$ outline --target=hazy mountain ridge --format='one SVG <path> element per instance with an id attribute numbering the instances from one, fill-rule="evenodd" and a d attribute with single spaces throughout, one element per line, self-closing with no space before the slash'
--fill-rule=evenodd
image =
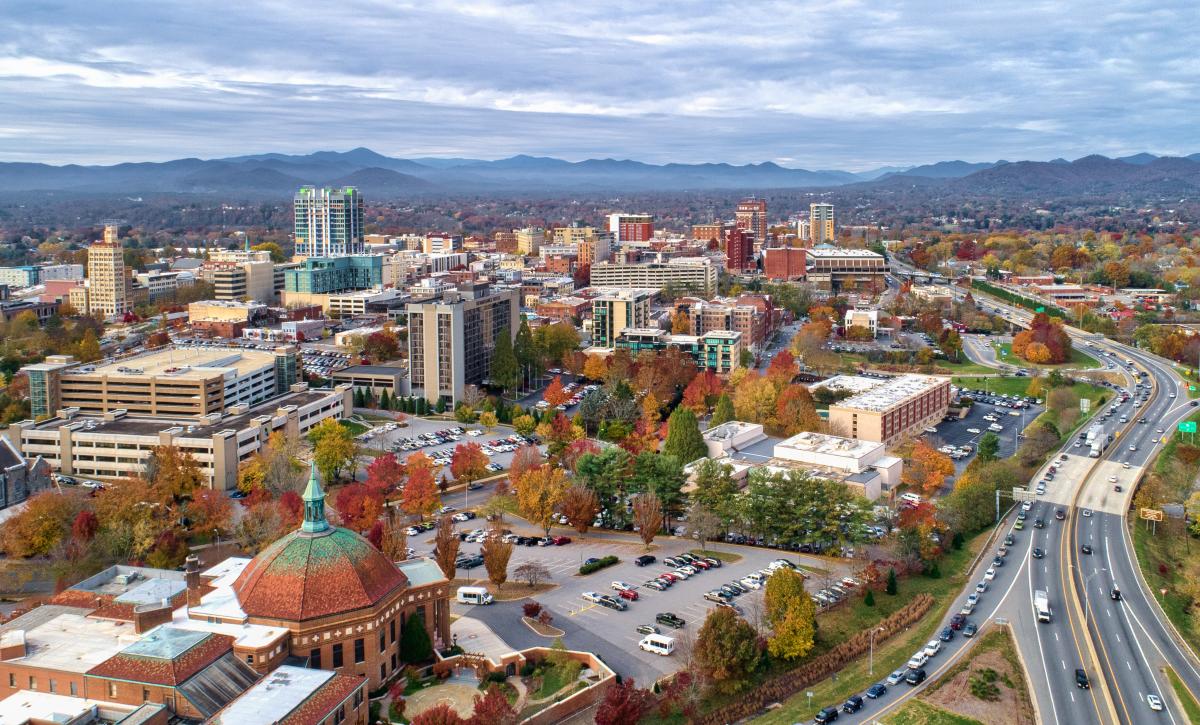
<path id="1" fill-rule="evenodd" d="M 1188 192 L 1200 186 L 1200 153 L 1185 157 L 1161 157 L 1143 153 L 1117 159 L 1093 155 L 1070 161 L 969 162 L 956 160 L 910 167 L 887 167 L 858 173 L 783 167 L 773 162 L 739 165 L 723 163 L 651 164 L 634 160 L 606 158 L 572 162 L 550 157 L 520 155 L 492 161 L 469 159 L 408 159 L 388 157 L 363 147 L 344 152 L 322 151 L 304 155 L 269 153 L 207 160 L 188 158 L 164 162 L 125 163 L 108 166 L 52 165 L 32 163 L 0 163 L 0 193 L 37 191 L 86 194 L 128 194 L 151 193 L 217 194 L 230 191 L 246 196 L 276 197 L 289 195 L 303 184 L 356 185 L 369 197 L 386 198 L 398 195 L 467 192 L 530 192 L 622 190 L 637 191 L 741 190 L 836 187 L 850 185 L 886 188 L 927 187 L 972 194 L 1092 194 L 1123 190 L 1150 193 Z"/>

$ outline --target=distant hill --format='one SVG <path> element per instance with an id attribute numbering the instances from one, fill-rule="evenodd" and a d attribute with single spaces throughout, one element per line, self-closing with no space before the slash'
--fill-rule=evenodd
<path id="1" fill-rule="evenodd" d="M 545 156 L 519 155 L 492 161 L 462 158 L 395 159 L 362 147 L 343 152 L 323 151 L 300 155 L 271 153 L 206 160 L 190 158 L 158 163 L 126 163 L 109 166 L 52 165 L 32 163 L 0 163 L 0 192 L 36 192 L 132 195 L 149 193 L 218 194 L 230 192 L 247 197 L 289 197 L 302 184 L 358 186 L 368 198 L 454 193 L 737 190 L 749 193 L 772 189 L 827 188 L 845 186 L 892 189 L 940 189 L 972 194 L 1082 194 L 1130 191 L 1153 193 L 1189 193 L 1200 181 L 1200 153 L 1178 159 L 1142 153 L 1117 159 L 1091 155 L 1074 161 L 970 162 L 955 160 L 913 167 L 888 167 L 857 173 L 784 167 L 772 162 L 738 165 L 724 163 L 652 164 L 626 159 L 591 159 L 575 162 Z"/>

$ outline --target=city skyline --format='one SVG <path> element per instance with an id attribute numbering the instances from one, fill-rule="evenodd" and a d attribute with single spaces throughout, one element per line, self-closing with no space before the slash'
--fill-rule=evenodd
<path id="1" fill-rule="evenodd" d="M 1188 5 L 1132 2 L 1100 12 L 1081 3 L 996 10 L 890 6 L 864 2 L 712 7 L 696 13 L 648 10 L 636 5 L 472 2 L 414 8 L 362 2 L 294 14 L 265 3 L 242 4 L 218 15 L 182 3 L 132 9 L 31 7 L 4 19 L 13 32 L 0 51 L 0 84 L 6 121 L 0 129 L 0 160 L 57 163 L 103 163 L 369 146 L 389 156 L 499 158 L 524 153 L 576 160 L 597 157 L 633 158 L 651 163 L 717 161 L 852 170 L 962 158 L 970 161 L 1069 158 L 1090 154 L 1186 154 L 1198 151 L 1189 119 L 1196 109 L 1195 64 L 1181 39 L 1196 17 Z"/>

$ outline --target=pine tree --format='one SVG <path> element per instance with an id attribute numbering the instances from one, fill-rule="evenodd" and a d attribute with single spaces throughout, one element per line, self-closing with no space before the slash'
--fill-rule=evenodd
<path id="1" fill-rule="evenodd" d="M 864 599 L 864 606 L 871 607 L 875 606 L 875 601 L 873 591 L 868 590 Z"/>
<path id="2" fill-rule="evenodd" d="M 674 455 L 679 462 L 685 465 L 706 456 L 708 451 L 699 428 L 695 414 L 688 408 L 684 406 L 678 406 L 671 415 L 668 421 L 668 433 L 663 449 L 663 454 Z"/>
<path id="3" fill-rule="evenodd" d="M 715 427 L 736 418 L 732 402 L 728 394 L 722 394 L 719 398 L 710 421 L 710 426 Z"/>
<path id="4" fill-rule="evenodd" d="M 540 373 L 540 368 L 536 346 L 526 318 L 522 314 L 514 345 L 514 354 L 521 371 L 522 381 L 527 385 L 532 378 L 537 377 Z"/>
<path id="5" fill-rule="evenodd" d="M 435 413 L 442 414 L 446 412 L 446 402 L 444 397 L 439 397 L 435 406 Z"/>
<path id="6" fill-rule="evenodd" d="M 898 593 L 898 587 L 896 574 L 894 568 L 889 568 L 886 584 L 886 593 L 893 596 Z"/>
<path id="7" fill-rule="evenodd" d="M 383 410 L 390 410 L 392 406 L 391 400 L 387 390 L 385 388 L 381 394 L 379 403 L 379 407 Z"/>
<path id="8" fill-rule="evenodd" d="M 422 662 L 432 658 L 433 654 L 432 644 L 421 617 L 409 616 L 405 622 L 402 632 L 400 651 L 402 661 L 406 663 L 413 663 Z"/>
<path id="9" fill-rule="evenodd" d="M 520 372 L 519 365 L 513 346 L 513 342 L 510 330 L 506 325 L 497 336 L 492 358 L 490 374 L 491 382 L 505 391 L 512 391 L 516 389 Z"/>

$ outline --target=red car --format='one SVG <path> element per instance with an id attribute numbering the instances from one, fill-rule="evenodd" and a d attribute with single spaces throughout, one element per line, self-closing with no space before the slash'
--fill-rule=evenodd
<path id="1" fill-rule="evenodd" d="M 631 601 L 635 601 L 639 599 L 638 591 L 632 590 L 627 589 L 625 590 L 621 590 L 617 592 L 617 596 Z"/>
<path id="2" fill-rule="evenodd" d="M 565 545 L 571 543 L 571 538 L 567 536 L 563 536 L 556 536 L 551 539 L 553 544 L 558 546 Z"/>
<path id="3" fill-rule="evenodd" d="M 713 567 L 712 565 L 704 559 L 697 559 L 689 562 L 689 565 L 700 569 L 707 570 Z"/>
<path id="4" fill-rule="evenodd" d="M 658 578 L 665 578 L 673 582 L 679 581 L 682 577 L 679 576 L 673 572 L 665 572 Z"/>

